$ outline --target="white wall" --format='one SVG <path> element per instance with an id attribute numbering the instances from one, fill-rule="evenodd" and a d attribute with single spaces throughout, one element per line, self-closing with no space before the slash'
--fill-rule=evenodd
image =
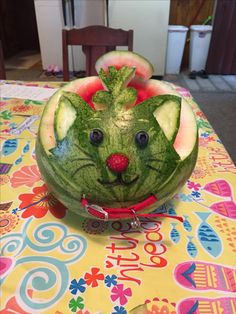
<path id="1" fill-rule="evenodd" d="M 134 51 L 146 57 L 154 65 L 154 75 L 164 75 L 167 42 L 170 0 L 109 0 L 109 26 L 115 28 L 134 29 Z"/>

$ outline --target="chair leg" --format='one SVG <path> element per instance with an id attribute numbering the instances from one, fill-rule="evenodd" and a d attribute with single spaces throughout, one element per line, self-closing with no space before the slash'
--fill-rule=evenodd
<path id="1" fill-rule="evenodd" d="M 67 32 L 66 30 L 62 30 L 62 46 L 63 64 L 63 80 L 65 81 L 69 81 L 69 62 L 68 58 L 69 58 L 68 54 L 67 37 Z"/>
<path id="2" fill-rule="evenodd" d="M 5 80 L 6 78 L 6 74 L 5 70 L 4 59 L 2 46 L 1 39 L 0 42 L 0 79 Z"/>

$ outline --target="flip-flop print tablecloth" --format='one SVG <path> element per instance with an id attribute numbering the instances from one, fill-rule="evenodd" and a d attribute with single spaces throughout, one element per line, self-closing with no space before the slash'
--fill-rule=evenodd
<path id="1" fill-rule="evenodd" d="M 0 269 L 1 283 L 1 313 L 51 313 L 55 314 L 80 313 L 124 314 L 141 304 L 147 304 L 146 313 L 172 314 L 217 313 L 231 314 L 236 312 L 236 168 L 219 139 L 199 108 L 193 104 L 199 128 L 199 153 L 197 165 L 191 177 L 182 190 L 170 201 L 162 206 L 162 210 L 170 215 L 181 215 L 184 219 L 183 223 L 170 219 L 146 219 L 142 221 L 140 230 L 132 230 L 128 222 L 108 222 L 90 220 L 74 215 L 49 194 L 37 167 L 35 157 L 35 141 L 40 115 L 46 102 L 27 99 L 1 98 L 0 104 L 1 126 L 1 154 L 0 175 L 1 193 L 0 216 L 1 251 Z M 1 84 L 31 85 L 47 88 L 59 88 L 59 83 L 29 83 L 1 81 Z M 175 88 L 191 102 L 191 96 L 185 89 Z"/>

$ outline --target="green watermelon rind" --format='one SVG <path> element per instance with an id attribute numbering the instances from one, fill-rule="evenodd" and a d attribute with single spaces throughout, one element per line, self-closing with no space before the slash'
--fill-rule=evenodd
<path id="1" fill-rule="evenodd" d="M 125 65 L 131 67 L 135 67 L 136 69 L 135 76 L 145 81 L 147 81 L 153 74 L 154 70 L 153 66 L 146 58 L 142 56 L 137 53 L 124 50 L 115 50 L 117 51 L 112 51 L 107 53 L 99 58 L 96 62 L 95 67 L 98 74 L 101 68 L 107 71 L 109 66 L 113 66 L 119 68 L 120 68 Z"/>

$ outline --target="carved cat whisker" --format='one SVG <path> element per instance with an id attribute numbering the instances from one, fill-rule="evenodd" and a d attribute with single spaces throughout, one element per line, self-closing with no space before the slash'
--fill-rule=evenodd
<path id="1" fill-rule="evenodd" d="M 79 161 L 93 161 L 93 159 L 91 158 L 82 158 L 78 157 L 78 158 L 71 159 L 70 162 Z"/>
<path id="2" fill-rule="evenodd" d="M 78 172 L 84 168 L 89 167 L 96 167 L 96 165 L 91 163 L 89 163 L 84 165 L 83 165 L 77 168 L 72 174 L 72 179 L 77 173 L 78 175 Z"/>

